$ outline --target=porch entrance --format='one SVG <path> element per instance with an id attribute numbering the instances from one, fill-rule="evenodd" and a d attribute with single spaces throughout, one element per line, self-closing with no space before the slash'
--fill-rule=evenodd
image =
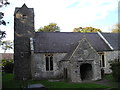
<path id="1" fill-rule="evenodd" d="M 82 81 L 87 80 L 91 80 L 92 78 L 92 65 L 87 63 L 83 64 L 80 66 L 80 76 Z"/>

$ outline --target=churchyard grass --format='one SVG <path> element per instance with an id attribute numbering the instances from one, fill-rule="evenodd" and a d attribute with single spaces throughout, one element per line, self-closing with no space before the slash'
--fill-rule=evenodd
<path id="1" fill-rule="evenodd" d="M 108 86 L 92 83 L 75 83 L 61 82 L 51 82 L 46 80 L 40 81 L 26 80 L 28 81 L 14 80 L 14 75 L 13 74 L 3 73 L 2 74 L 2 84 L 3 88 L 21 88 L 27 86 L 25 85 L 34 84 L 38 84 L 38 83 L 42 84 L 47 88 L 113 88 Z"/>
<path id="2" fill-rule="evenodd" d="M 103 79 L 108 80 L 110 84 L 112 84 L 114 86 L 118 85 L 119 88 L 120 86 L 120 82 L 116 82 L 113 76 L 111 75 L 113 74 L 106 74 Z"/>
<path id="3" fill-rule="evenodd" d="M 113 74 L 106 74 L 105 76 L 104 74 L 104 79 L 114 81 L 114 79 L 112 75 Z"/>

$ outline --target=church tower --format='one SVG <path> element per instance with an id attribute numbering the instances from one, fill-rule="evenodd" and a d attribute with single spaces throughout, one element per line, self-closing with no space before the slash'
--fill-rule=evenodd
<path id="1" fill-rule="evenodd" d="M 31 60 L 30 45 L 30 38 L 33 37 L 34 37 L 34 32 L 35 34 L 34 27 L 34 9 L 32 8 L 28 8 L 25 4 L 20 8 L 15 8 L 14 17 L 14 70 L 15 78 L 18 79 L 27 79 L 31 78 L 31 68 L 30 70 Z"/>

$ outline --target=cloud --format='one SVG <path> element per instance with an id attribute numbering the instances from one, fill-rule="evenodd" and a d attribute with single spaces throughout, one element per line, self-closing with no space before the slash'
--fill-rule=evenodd
<path id="1" fill-rule="evenodd" d="M 11 4 L 8 7 L 4 8 L 5 14 L 7 15 L 5 19 L 9 21 L 10 23 L 8 29 L 13 29 L 14 22 L 13 21 L 13 16 L 15 7 L 20 7 L 25 3 L 30 8 L 34 8 L 35 16 L 35 29 L 37 29 L 41 27 L 42 26 L 49 24 L 50 22 L 54 22 L 58 24 L 60 27 L 62 31 L 72 31 L 73 28 L 81 26 L 85 27 L 86 26 L 91 26 L 96 27 L 96 28 L 101 26 L 101 28 L 106 28 L 109 26 L 105 25 L 103 26 L 101 22 L 97 25 L 95 25 L 95 24 L 97 20 L 97 24 L 99 20 L 104 21 L 109 14 L 110 16 L 110 12 L 115 10 L 117 9 L 118 1 L 119 0 L 9 0 Z M 110 23 L 110 19 L 109 22 L 107 23 Z M 11 35 L 13 35 L 12 33 Z M 117 15 L 117 12 L 116 13 Z M 112 20 L 111 21 L 112 23 Z M 12 31 L 13 33 L 13 30 Z"/>
<path id="2" fill-rule="evenodd" d="M 77 6 L 77 4 L 78 6 L 80 2 L 78 1 L 75 2 L 70 5 L 66 7 L 68 8 L 72 8 Z"/>
<path id="3" fill-rule="evenodd" d="M 42 26 L 47 25 L 52 22 L 54 22 L 58 24 L 58 26 L 60 26 L 62 32 L 70 32 L 76 27 L 84 27 L 91 26 L 95 28 L 98 28 L 105 32 L 109 32 L 112 28 L 113 25 L 116 24 L 118 19 L 116 18 L 118 14 L 117 7 L 118 9 L 118 1 L 120 0 L 9 0 L 10 3 L 11 4 L 6 7 L 2 8 L 0 8 L 0 12 L 1 11 L 5 12 L 5 16 L 4 19 L 9 22 L 11 23 L 6 26 L 0 26 L 0 29 L 5 30 L 7 33 L 6 39 L 3 40 L 13 40 L 14 38 L 14 13 L 15 7 L 20 7 L 25 3 L 30 8 L 34 8 L 35 16 L 35 29 L 37 29 L 41 27 Z"/>

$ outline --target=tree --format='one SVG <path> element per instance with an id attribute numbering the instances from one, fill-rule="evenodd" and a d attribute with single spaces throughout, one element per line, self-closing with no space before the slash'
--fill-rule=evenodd
<path id="1" fill-rule="evenodd" d="M 9 40 L 5 41 L 3 41 L 1 47 L 2 45 L 2 49 L 4 50 L 4 54 L 7 50 L 13 49 L 13 42 L 12 42 Z"/>
<path id="2" fill-rule="evenodd" d="M 2 72 L 11 73 L 13 73 L 13 67 L 14 65 L 13 60 L 2 60 Z"/>
<path id="3" fill-rule="evenodd" d="M 115 81 L 116 81 L 120 82 L 120 58 L 118 56 L 118 59 L 114 59 L 114 61 L 110 62 L 112 64 L 110 64 L 112 72 L 112 76 L 114 77 Z"/>
<path id="4" fill-rule="evenodd" d="M 116 27 L 112 29 L 112 32 L 115 33 L 120 33 L 120 24 L 116 24 L 115 26 Z"/>
<path id="5" fill-rule="evenodd" d="M 6 25 L 6 21 L 4 19 L 3 21 L 4 13 L 2 12 L 0 12 L 0 25 Z M 1 7 L 6 6 L 10 4 L 8 1 L 9 0 L 0 0 L 0 8 L 3 8 Z M 0 28 L 0 44 L 3 37 L 4 38 L 6 34 L 4 30 L 3 32 Z"/>
<path id="6" fill-rule="evenodd" d="M 58 27 L 56 23 L 50 23 L 50 24 L 40 28 L 40 30 L 39 28 L 37 32 L 60 32 L 60 28 L 59 25 Z"/>
<path id="7" fill-rule="evenodd" d="M 81 28 L 83 27 L 77 27 L 79 28 L 75 28 L 74 27 L 73 32 L 103 32 L 101 30 L 96 28 L 91 27 L 87 27 Z"/>
<path id="8" fill-rule="evenodd" d="M 82 29 L 82 27 L 77 27 L 79 28 L 75 28 L 74 27 L 73 32 L 80 32 Z"/>

